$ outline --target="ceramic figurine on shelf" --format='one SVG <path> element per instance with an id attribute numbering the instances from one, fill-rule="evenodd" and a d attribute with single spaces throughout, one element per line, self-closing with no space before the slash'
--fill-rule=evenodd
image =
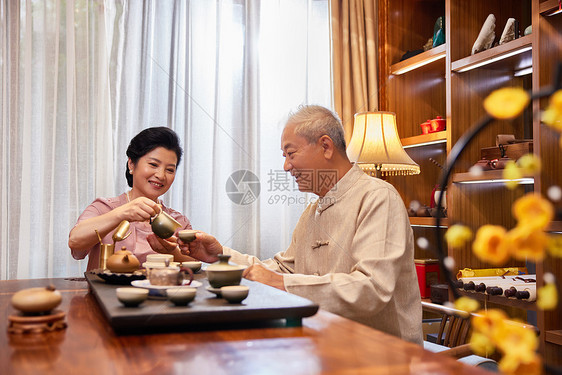
<path id="1" fill-rule="evenodd" d="M 433 37 L 430 37 L 427 41 L 423 46 L 423 50 L 426 51 L 430 50 L 433 46 Z"/>
<path id="2" fill-rule="evenodd" d="M 489 49 L 492 45 L 495 38 L 495 23 L 496 19 L 494 15 L 490 14 L 487 18 L 483 25 L 478 37 L 473 46 L 471 54 L 473 54 Z"/>
<path id="3" fill-rule="evenodd" d="M 499 45 L 504 44 L 515 39 L 519 37 L 518 22 L 513 18 L 508 18 L 507 22 L 500 38 Z"/>
<path id="4" fill-rule="evenodd" d="M 434 26 L 433 45 L 433 47 L 436 47 L 445 43 L 445 30 L 444 17 L 440 16 L 437 20 Z"/>

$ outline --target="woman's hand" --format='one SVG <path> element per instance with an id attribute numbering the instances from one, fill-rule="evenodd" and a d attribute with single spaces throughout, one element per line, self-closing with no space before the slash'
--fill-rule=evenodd
<path id="1" fill-rule="evenodd" d="M 148 221 L 152 217 L 159 213 L 161 209 L 161 206 L 152 200 L 146 197 L 139 197 L 119 207 L 115 208 L 118 212 L 122 220 L 126 220 L 130 222 L 137 222 Z"/>
<path id="2" fill-rule="evenodd" d="M 212 263 L 218 260 L 218 255 L 223 253 L 223 249 L 222 246 L 216 238 L 204 232 L 197 232 L 195 240 L 189 243 L 185 243 L 178 238 L 178 245 L 182 254 L 187 255 L 204 262 Z"/>
<path id="3" fill-rule="evenodd" d="M 153 233 L 151 233 L 146 236 L 147 241 L 153 250 L 158 253 L 165 254 L 173 254 L 177 247 L 177 238 L 173 236 L 167 239 L 163 239 L 157 236 Z"/>
<path id="4" fill-rule="evenodd" d="M 170 254 L 174 256 L 174 261 L 179 262 L 194 261 L 195 259 L 189 256 L 185 255 L 181 253 L 177 243 L 177 237 L 173 236 L 167 239 L 163 239 L 157 236 L 153 233 L 147 234 L 147 241 L 153 250 L 158 253 L 165 254 Z"/>

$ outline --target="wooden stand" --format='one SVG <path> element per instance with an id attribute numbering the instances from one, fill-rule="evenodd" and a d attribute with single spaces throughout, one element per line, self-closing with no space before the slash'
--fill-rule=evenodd
<path id="1" fill-rule="evenodd" d="M 9 321 L 8 332 L 14 334 L 39 333 L 49 332 L 66 328 L 67 326 L 65 319 L 65 313 L 59 310 L 55 310 L 50 315 L 33 316 L 15 315 L 11 315 L 8 317 Z"/>

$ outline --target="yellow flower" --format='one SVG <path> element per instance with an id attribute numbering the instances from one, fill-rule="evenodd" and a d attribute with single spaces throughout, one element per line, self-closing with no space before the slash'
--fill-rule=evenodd
<path id="1" fill-rule="evenodd" d="M 495 332 L 504 322 L 508 318 L 505 312 L 501 310 L 497 309 L 489 309 L 487 310 L 481 310 L 476 313 L 472 318 L 472 325 L 474 330 L 483 334 L 489 337 L 493 337 Z"/>
<path id="2" fill-rule="evenodd" d="M 479 302 L 471 298 L 467 297 L 459 297 L 455 302 L 455 308 L 466 312 L 469 313 L 473 312 L 479 309 L 480 305 Z"/>
<path id="3" fill-rule="evenodd" d="M 543 310 L 551 310 L 555 309 L 558 303 L 558 295 L 556 285 L 553 283 L 548 283 L 542 287 L 537 290 L 537 299 L 536 303 L 539 308 Z"/>
<path id="4" fill-rule="evenodd" d="M 496 90 L 489 95 L 483 102 L 485 110 L 493 117 L 500 119 L 511 119 L 517 117 L 525 108 L 529 102 L 530 98 L 526 91 L 519 87 L 508 87 Z"/>
<path id="5" fill-rule="evenodd" d="M 482 356 L 486 356 L 492 354 L 495 350 L 495 346 L 491 340 L 485 335 L 481 333 L 475 331 L 471 335 L 469 343 L 472 351 L 476 354 Z"/>
<path id="6" fill-rule="evenodd" d="M 522 174 L 532 174 L 539 173 L 541 169 L 541 162 L 540 158 L 530 152 L 529 154 L 524 155 L 517 160 L 517 164 L 521 169 Z"/>
<path id="7" fill-rule="evenodd" d="M 515 161 L 507 162 L 502 174 L 504 179 L 509 180 L 505 182 L 506 187 L 512 190 L 516 188 L 519 182 L 512 180 L 516 180 L 522 178 L 523 176 L 521 169 L 517 165 Z"/>
<path id="8" fill-rule="evenodd" d="M 550 99 L 549 105 L 542 115 L 542 121 L 546 124 L 552 127 L 557 131 L 562 132 L 562 90 L 559 90 L 553 94 Z"/>
<path id="9" fill-rule="evenodd" d="M 507 375 L 539 375 L 543 374 L 542 369 L 542 362 L 540 356 L 534 353 L 533 357 L 525 363 L 518 357 L 514 355 L 509 354 L 504 356 L 499 362 L 499 368 L 502 374 Z"/>
<path id="10" fill-rule="evenodd" d="M 458 248 L 465 244 L 465 242 L 469 241 L 472 237 L 472 232 L 470 228 L 466 226 L 458 224 L 455 224 L 448 228 L 444 236 L 449 246 Z"/>
<path id="11" fill-rule="evenodd" d="M 551 255 L 555 257 L 562 257 L 562 235 L 550 235 L 548 241 L 548 250 L 550 254 Z"/>
<path id="12" fill-rule="evenodd" d="M 534 356 L 539 344 L 537 336 L 534 330 L 530 328 L 514 322 L 504 322 L 504 324 L 498 325 L 496 330 L 492 339 L 498 348 L 507 356 L 514 356 L 519 358 L 524 363 L 530 362 Z"/>
<path id="13" fill-rule="evenodd" d="M 529 193 L 515 201 L 512 207 L 513 216 L 518 220 L 518 225 L 528 226 L 534 228 L 544 229 L 552 219 L 554 215 L 554 210 L 552 204 L 537 193 Z"/>
<path id="14" fill-rule="evenodd" d="M 495 265 L 502 265 L 509 259 L 509 250 L 504 246 L 500 246 L 506 233 L 506 229 L 501 226 L 489 225 L 484 225 L 478 229 L 475 240 L 473 243 L 473 253 L 480 259 Z"/>
<path id="15" fill-rule="evenodd" d="M 535 261 L 543 260 L 548 241 L 548 237 L 542 230 L 525 225 L 519 225 L 508 232 L 505 236 L 501 247 L 504 248 L 513 255 L 513 257 L 519 260 L 524 260 L 529 259 Z"/>
<path id="16" fill-rule="evenodd" d="M 559 90 L 558 90 L 551 96 L 550 100 L 549 107 L 551 107 L 558 111 L 560 113 L 562 113 L 562 89 Z"/>

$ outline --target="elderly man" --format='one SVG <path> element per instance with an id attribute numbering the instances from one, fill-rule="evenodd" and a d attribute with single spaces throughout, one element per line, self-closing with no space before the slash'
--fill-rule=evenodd
<path id="1" fill-rule="evenodd" d="M 206 262 L 214 262 L 221 253 L 230 255 L 234 263 L 248 266 L 243 276 L 248 278 L 312 300 L 324 309 L 415 343 L 422 343 L 422 313 L 413 257 L 413 236 L 405 207 L 398 192 L 385 181 L 368 176 L 357 166 L 352 164 L 347 157 L 343 127 L 338 116 L 328 109 L 318 106 L 304 106 L 289 117 L 282 135 L 281 146 L 285 159 L 284 168 L 295 178 L 300 190 L 317 194 L 319 199 L 307 207 L 296 226 L 288 249 L 275 255 L 273 259 L 263 261 L 223 246 L 211 235 L 199 232 L 195 241 L 188 245 L 180 242 L 180 247 L 184 253 Z"/>

